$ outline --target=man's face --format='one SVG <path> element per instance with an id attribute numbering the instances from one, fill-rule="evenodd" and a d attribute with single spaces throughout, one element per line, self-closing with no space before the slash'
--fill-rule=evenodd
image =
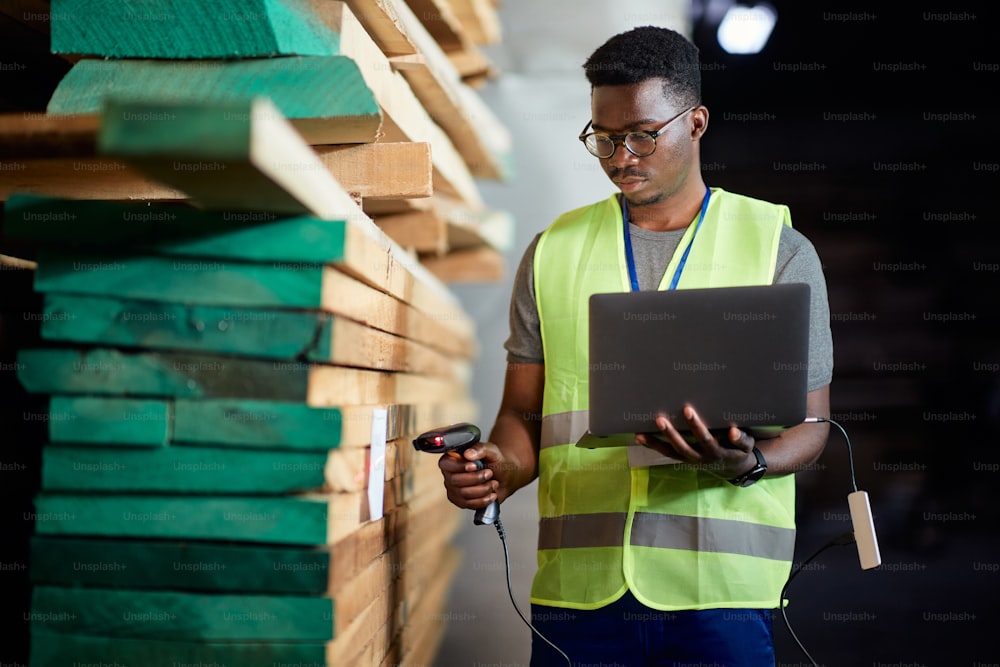
<path id="1" fill-rule="evenodd" d="M 657 130 L 667 121 L 681 114 L 656 137 L 656 147 L 653 153 L 644 157 L 635 156 L 620 142 L 611 157 L 599 161 L 610 179 L 616 184 L 633 207 L 655 204 L 667 198 L 680 188 L 694 163 L 694 144 L 692 140 L 690 114 L 684 114 L 685 108 L 670 100 L 664 95 L 663 80 L 656 78 L 636 84 L 594 87 L 592 91 L 592 131 L 613 135 L 620 135 L 639 130 Z"/>

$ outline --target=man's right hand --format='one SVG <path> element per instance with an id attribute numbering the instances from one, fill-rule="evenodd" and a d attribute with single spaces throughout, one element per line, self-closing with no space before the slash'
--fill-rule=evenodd
<path id="1" fill-rule="evenodd" d="M 502 503 L 511 495 L 537 478 L 544 382 L 544 366 L 539 363 L 508 363 L 503 395 L 494 427 L 489 434 L 489 438 L 468 448 L 460 455 L 456 452 L 442 455 L 439 460 L 448 499 L 459 508 L 477 510 L 487 507 L 495 500 Z M 476 461 L 484 465 L 483 470 L 477 470 Z M 497 442 L 503 443 L 503 450 L 498 446 Z"/>
<path id="2" fill-rule="evenodd" d="M 465 450 L 462 454 L 455 452 L 444 454 L 439 458 L 439 467 L 442 472 L 448 499 L 459 508 L 476 510 L 486 507 L 497 498 L 501 482 L 495 478 L 495 469 L 499 469 L 504 457 L 496 445 L 489 442 L 481 442 Z M 482 461 L 484 468 L 478 471 L 476 461 Z"/>

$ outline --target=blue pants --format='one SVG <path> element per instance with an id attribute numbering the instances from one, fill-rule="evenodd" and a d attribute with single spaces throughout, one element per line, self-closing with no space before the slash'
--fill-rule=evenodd
<path id="1" fill-rule="evenodd" d="M 620 600 L 597 610 L 578 610 L 532 605 L 532 624 L 541 634 L 567 654 L 575 667 L 775 667 L 771 610 L 749 609 L 717 609 L 668 612 L 652 609 L 641 604 L 629 591 Z M 566 660 L 533 632 L 530 667 L 567 667 Z"/>

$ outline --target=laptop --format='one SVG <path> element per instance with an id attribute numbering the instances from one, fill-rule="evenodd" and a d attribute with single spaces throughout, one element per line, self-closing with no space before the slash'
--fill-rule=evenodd
<path id="1" fill-rule="evenodd" d="M 608 436 L 658 431 L 655 422 L 656 414 L 665 413 L 679 431 L 689 431 L 681 409 L 690 402 L 710 429 L 723 431 L 731 425 L 758 430 L 780 430 L 801 423 L 806 416 L 810 300 L 810 286 L 802 282 L 771 285 L 593 294 L 589 303 L 589 435 L 578 444 L 584 447 L 619 446 L 623 439 Z"/>

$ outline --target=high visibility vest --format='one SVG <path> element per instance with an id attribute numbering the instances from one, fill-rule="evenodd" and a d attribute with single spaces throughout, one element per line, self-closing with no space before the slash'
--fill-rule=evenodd
<path id="1" fill-rule="evenodd" d="M 534 281 L 544 351 L 545 377 L 539 461 L 538 503 L 539 507 L 538 568 L 531 591 L 532 603 L 578 609 L 597 609 L 621 597 L 628 588 L 644 605 L 661 610 L 724 608 L 775 608 L 790 571 L 795 539 L 795 488 L 793 475 L 767 477 L 745 489 L 691 466 L 673 465 L 630 467 L 625 447 L 580 448 L 575 445 L 588 429 L 588 299 L 593 293 L 630 291 L 630 281 L 625 256 L 622 213 L 616 195 L 605 200 L 561 215 L 539 238 L 534 256 Z M 713 188 L 709 204 L 682 273 L 677 289 L 768 284 L 773 281 L 781 227 L 791 224 L 788 208 Z M 676 251 L 658 289 L 666 289 L 682 253 Z M 696 225 L 690 224 L 678 247 L 683 250 L 690 241 Z"/>

